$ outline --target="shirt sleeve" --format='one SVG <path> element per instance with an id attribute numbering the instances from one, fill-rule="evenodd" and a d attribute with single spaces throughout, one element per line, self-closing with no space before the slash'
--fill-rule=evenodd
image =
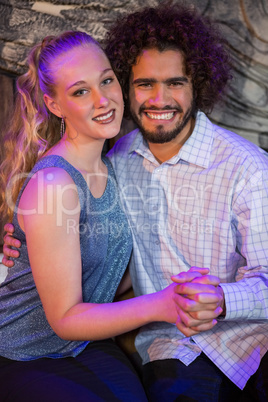
<path id="1" fill-rule="evenodd" d="M 257 170 L 247 181 L 244 178 L 238 185 L 233 196 L 233 223 L 236 228 L 236 238 L 237 252 L 244 256 L 247 265 L 239 268 L 236 277 L 236 282 L 232 283 L 220 283 L 225 295 L 226 313 L 225 320 L 262 320 L 268 318 L 268 183 L 268 170 L 264 171 Z"/>

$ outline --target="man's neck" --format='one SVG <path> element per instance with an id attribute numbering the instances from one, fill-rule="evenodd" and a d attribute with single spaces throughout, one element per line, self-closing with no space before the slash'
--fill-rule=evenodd
<path id="1" fill-rule="evenodd" d="M 195 120 L 193 119 L 192 118 L 190 122 L 189 120 L 189 125 L 186 126 L 184 130 L 180 133 L 178 135 L 175 139 L 166 143 L 160 143 L 162 144 L 154 143 L 148 143 L 149 148 L 152 153 L 157 161 L 161 164 L 170 159 L 174 156 L 178 154 L 183 145 L 191 135 L 194 129 L 195 124 Z"/>

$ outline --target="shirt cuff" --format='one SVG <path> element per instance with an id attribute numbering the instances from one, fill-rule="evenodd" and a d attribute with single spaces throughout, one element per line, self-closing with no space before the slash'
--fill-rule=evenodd
<path id="1" fill-rule="evenodd" d="M 217 317 L 221 320 L 234 320 L 247 319 L 250 314 L 250 306 L 249 295 L 247 290 L 242 283 L 221 283 L 220 285 L 223 290 L 225 299 L 226 313 L 225 318 L 221 317 Z"/>

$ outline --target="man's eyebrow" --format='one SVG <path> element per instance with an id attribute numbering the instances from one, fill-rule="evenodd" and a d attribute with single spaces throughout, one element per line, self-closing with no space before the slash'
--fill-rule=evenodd
<path id="1" fill-rule="evenodd" d="M 152 78 L 139 78 L 134 80 L 133 79 L 132 84 L 149 83 L 153 83 L 157 82 L 157 80 Z"/>
<path id="2" fill-rule="evenodd" d="M 168 83 L 177 82 L 187 82 L 189 81 L 187 77 L 183 76 L 179 76 L 177 77 L 173 77 L 166 80 L 164 82 L 168 84 Z"/>
<path id="3" fill-rule="evenodd" d="M 172 77 L 167 79 L 162 82 L 166 84 L 167 84 L 175 82 L 187 82 L 189 81 L 187 77 L 183 76 L 179 76 L 177 77 Z M 155 83 L 159 82 L 155 79 L 153 78 L 138 78 L 134 80 L 133 79 L 132 84 L 150 83 Z"/>

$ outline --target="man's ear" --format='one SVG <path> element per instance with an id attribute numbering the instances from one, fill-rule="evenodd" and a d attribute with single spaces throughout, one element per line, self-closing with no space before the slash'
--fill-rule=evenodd
<path id="1" fill-rule="evenodd" d="M 50 111 L 52 113 L 58 117 L 62 118 L 62 113 L 60 108 L 56 101 L 46 94 L 44 94 L 44 101 L 47 107 Z"/>

